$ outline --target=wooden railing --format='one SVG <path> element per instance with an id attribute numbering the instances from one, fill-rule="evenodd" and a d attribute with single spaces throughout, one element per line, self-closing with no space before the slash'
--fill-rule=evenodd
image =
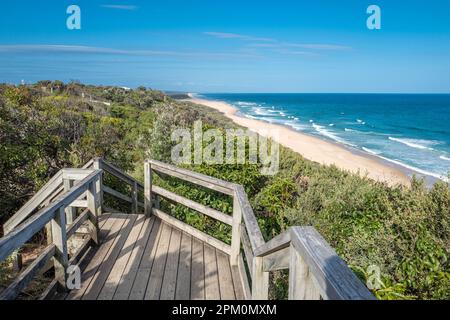
<path id="1" fill-rule="evenodd" d="M 87 175 L 76 183 L 70 189 L 65 191 L 49 204 L 27 219 L 26 216 L 33 206 L 38 206 L 38 198 L 34 198 L 28 205 L 20 211 L 20 215 L 15 217 L 14 222 L 10 226 L 20 221 L 18 226 L 13 229 L 8 229 L 7 235 L 0 239 L 0 261 L 3 261 L 40 231 L 50 224 L 52 233 L 51 242 L 35 260 L 15 279 L 13 283 L 0 294 L 0 300 L 16 298 L 19 294 L 30 282 L 37 273 L 53 258 L 55 271 L 55 281 L 62 287 L 66 287 L 67 268 L 82 255 L 89 246 L 91 241 L 98 243 L 98 217 L 101 213 L 100 188 L 102 170 L 89 170 L 83 174 Z M 67 241 L 85 221 L 89 222 L 90 236 L 81 246 L 76 254 L 69 258 Z M 66 210 L 81 206 L 87 207 L 68 227 L 66 219 Z M 79 169 L 66 169 L 68 176 L 80 174 Z M 51 197 L 52 191 L 38 194 L 43 198 Z M 57 190 L 56 180 L 50 180 Z M 85 204 L 78 201 L 85 196 Z M 55 190 L 49 187 L 45 190 Z"/>
<path id="2" fill-rule="evenodd" d="M 43 295 L 45 297 L 58 288 L 65 290 L 68 265 L 74 265 L 93 244 L 98 243 L 98 217 L 104 212 L 114 212 L 114 209 L 105 207 L 104 197 L 105 193 L 128 203 L 132 213 L 139 213 L 142 207 L 148 216 L 153 215 L 230 255 L 230 264 L 238 268 L 246 299 L 268 299 L 269 285 L 269 272 L 277 270 L 289 269 L 289 299 L 375 299 L 368 290 L 313 227 L 293 227 L 270 241 L 265 242 L 243 187 L 239 185 L 180 168 L 154 160 L 146 161 L 144 171 L 144 185 L 111 164 L 98 158 L 90 161 L 81 169 L 62 169 L 4 225 L 5 235 L 0 241 L 0 262 L 4 260 L 46 226 L 50 241 L 39 257 L 24 270 L 7 289 L 0 293 L 0 299 L 14 299 L 30 282 L 37 273 L 53 258 L 55 270 L 55 279 Z M 229 196 L 233 198 L 233 214 L 229 215 L 203 205 L 155 185 L 153 177 L 153 173 L 168 175 Z M 231 245 L 223 242 L 189 225 L 162 211 L 160 207 L 160 198 L 164 198 L 199 212 L 231 227 Z M 69 256 L 67 248 L 67 240 L 77 232 L 86 222 L 89 226 L 89 236 L 74 254 Z M 126 195 L 104 184 L 103 173 L 110 174 L 131 187 L 131 195 Z M 144 192 L 144 204 L 138 200 L 138 192 Z M 83 210 L 77 217 L 78 207 Z"/>
<path id="3" fill-rule="evenodd" d="M 138 193 L 144 191 L 144 186 L 136 180 L 116 167 L 99 158 L 91 160 L 80 169 L 62 169 L 54 176 L 20 209 L 4 224 L 4 237 L 0 239 L 0 262 L 6 259 L 14 252 L 20 249 L 22 245 L 38 232 L 45 228 L 48 246 L 42 252 L 15 280 L 7 289 L 0 293 L 0 299 L 13 299 L 28 285 L 36 274 L 43 271 L 49 264 L 51 258 L 55 259 L 55 279 L 44 293 L 42 297 L 50 296 L 55 290 L 60 289 L 64 290 L 65 284 L 63 279 L 68 265 L 75 265 L 78 260 L 91 246 L 92 241 L 98 244 L 98 230 L 97 217 L 104 212 L 114 212 L 119 211 L 105 206 L 103 199 L 105 192 L 118 200 L 130 203 L 130 212 L 136 213 L 143 212 L 144 203 L 138 201 Z M 81 227 L 88 221 L 91 226 L 90 236 L 81 244 L 76 252 L 69 257 L 67 250 L 67 240 L 77 232 L 82 231 Z M 105 185 L 103 179 L 104 173 L 109 174 L 131 187 L 132 195 L 126 195 Z M 84 210 L 77 216 L 79 209 Z M 62 210 L 66 216 L 60 215 Z M 67 264 L 67 257 L 71 258 Z M 12 257 L 17 259 L 17 254 Z"/>
<path id="4" fill-rule="evenodd" d="M 289 269 L 289 299 L 375 299 L 370 292 L 314 228 L 310 227 L 293 227 L 270 241 L 265 242 L 258 224 L 243 187 L 239 185 L 180 168 L 154 160 L 145 162 L 145 211 L 147 215 L 152 214 L 230 255 L 230 264 L 239 268 L 246 298 L 250 299 L 267 300 L 269 295 L 269 272 L 284 269 Z M 196 185 L 233 197 L 233 212 L 232 216 L 205 206 L 164 189 L 153 184 L 153 173 L 162 174 L 178 178 Z M 232 227 L 231 246 L 205 233 L 200 231 L 162 211 L 159 207 L 159 196 L 187 207 Z M 247 279 L 246 264 L 250 274 L 251 279 Z"/>
<path id="5" fill-rule="evenodd" d="M 103 170 L 105 174 L 110 174 L 124 183 L 131 187 L 131 195 L 126 195 L 108 186 L 104 185 L 102 187 L 102 194 L 106 193 L 116 198 L 129 203 L 131 207 L 131 213 L 139 213 L 143 212 L 144 204 L 143 202 L 139 201 L 138 196 L 139 192 L 144 192 L 144 186 L 139 182 L 135 179 L 129 175 L 125 173 L 120 169 L 109 163 L 100 158 L 95 158 L 93 166 L 97 167 Z M 105 211 L 109 212 L 113 212 L 117 211 L 117 209 L 105 207 Z"/>

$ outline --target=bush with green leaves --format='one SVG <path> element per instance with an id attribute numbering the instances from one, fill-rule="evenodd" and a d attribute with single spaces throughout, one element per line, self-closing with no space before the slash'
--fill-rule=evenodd
<path id="1" fill-rule="evenodd" d="M 239 165 L 185 165 L 189 169 L 228 181 L 242 184 L 248 194 L 264 237 L 268 240 L 293 225 L 313 225 L 364 282 L 369 277 L 368 268 L 375 265 L 381 269 L 380 287 L 373 292 L 379 299 L 450 299 L 450 191 L 448 183 L 438 182 L 429 190 L 422 181 L 413 179 L 410 187 L 398 186 L 394 187 L 343 171 L 333 166 L 324 166 L 305 159 L 287 148 L 280 147 L 280 172 L 274 177 L 262 176 L 258 165 L 248 163 Z M 79 167 L 92 158 L 99 155 L 143 181 L 143 161 L 148 158 L 171 162 L 171 150 L 175 142 L 171 140 L 171 132 L 178 128 L 192 128 L 195 120 L 202 120 L 205 128 L 236 128 L 234 124 L 217 111 L 190 103 L 175 101 L 159 92 L 144 88 L 130 90 L 122 88 L 88 86 L 74 82 L 67 84 L 55 81 L 43 81 L 35 85 L 15 87 L 8 85 L 0 85 L 0 205 L 0 223 L 4 221 L 61 168 L 71 166 Z M 232 214 L 232 202 L 230 197 L 175 179 L 163 176 L 155 178 L 155 183 L 183 196 L 228 214 Z M 176 217 L 226 242 L 230 242 L 230 228 L 194 211 L 167 201 L 162 201 L 161 206 Z M 274 297 L 285 297 L 287 276 L 282 272 L 274 276 Z M 106 183 L 125 193 L 130 192 L 129 188 L 107 176 Z"/>

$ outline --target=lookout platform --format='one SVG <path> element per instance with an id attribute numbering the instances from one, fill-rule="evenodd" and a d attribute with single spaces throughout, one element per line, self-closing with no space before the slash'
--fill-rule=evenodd
<path id="1" fill-rule="evenodd" d="M 46 235 L 48 245 L 31 264 L 27 266 L 9 286 L 0 293 L 0 300 L 16 299 L 39 272 L 54 270 L 54 279 L 42 295 L 40 299 L 97 300 L 190 300 L 198 299 L 219 300 L 248 299 L 267 300 L 269 296 L 269 272 L 289 269 L 289 299 L 300 300 L 332 299 L 336 300 L 375 299 L 370 292 L 316 230 L 309 226 L 293 226 L 269 241 L 265 241 L 244 189 L 240 185 L 153 160 L 145 161 L 143 184 L 103 159 L 97 158 L 90 161 L 82 168 L 63 168 L 18 211 L 4 225 L 4 237 L 0 238 L 0 262 L 13 256 L 38 233 Z M 219 211 L 166 189 L 157 184 L 167 179 L 183 181 L 192 187 L 207 191 L 207 197 L 219 196 L 232 204 L 232 213 Z M 232 241 L 224 241 L 175 217 L 170 211 L 175 207 L 189 209 L 191 213 L 206 216 L 225 230 L 230 230 L 224 238 Z M 80 286 L 73 289 L 74 280 L 77 275 Z M 72 242 L 78 243 L 74 248 L 70 247 Z"/>
<path id="2" fill-rule="evenodd" d="M 56 294 L 53 299 L 110 300 L 199 300 L 207 299 L 222 300 L 244 299 L 243 289 L 237 267 L 231 267 L 229 261 L 229 255 L 190 235 L 166 223 L 155 217 L 148 218 L 144 215 L 128 214 L 108 214 L 101 217 L 100 226 L 101 245 L 82 262 L 82 277 L 81 288 L 64 294 Z"/>

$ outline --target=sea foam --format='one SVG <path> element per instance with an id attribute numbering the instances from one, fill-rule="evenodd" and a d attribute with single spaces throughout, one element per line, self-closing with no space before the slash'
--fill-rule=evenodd
<path id="1" fill-rule="evenodd" d="M 259 105 L 257 103 L 249 102 L 238 101 L 237 104 L 240 106 L 255 106 Z"/>
<path id="2" fill-rule="evenodd" d="M 389 137 L 389 140 L 404 144 L 410 147 L 423 150 L 435 150 L 429 146 L 437 144 L 436 142 L 427 140 L 411 139 L 403 138 L 399 138 Z"/>
<path id="3" fill-rule="evenodd" d="M 428 171 L 409 165 L 397 160 L 395 160 L 378 155 L 378 157 L 389 162 L 393 163 L 406 168 L 408 169 L 427 176 L 431 176 L 444 181 L 445 182 L 449 182 L 449 180 L 448 178 L 433 172 Z"/>
<path id="4" fill-rule="evenodd" d="M 370 149 L 365 147 L 362 147 L 363 150 L 373 155 L 377 155 L 381 154 L 381 151 L 375 150 Z"/>
<path id="5" fill-rule="evenodd" d="M 356 146 L 341 138 L 331 131 L 326 129 L 324 126 L 318 125 L 314 123 L 312 123 L 313 128 L 320 134 L 333 140 L 350 146 L 356 147 Z"/>

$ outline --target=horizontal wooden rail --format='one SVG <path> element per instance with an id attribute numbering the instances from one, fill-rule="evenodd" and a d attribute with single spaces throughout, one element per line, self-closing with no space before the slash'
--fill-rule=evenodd
<path id="1" fill-rule="evenodd" d="M 62 186 L 62 180 L 63 170 L 61 170 L 51 178 L 31 199 L 20 209 L 7 221 L 3 225 L 5 236 L 9 233 L 17 226 L 29 217 L 46 199 L 52 195 L 55 190 L 60 186 Z"/>
<path id="2" fill-rule="evenodd" d="M 289 269 L 290 257 L 290 249 L 291 248 L 287 247 L 283 249 L 281 249 L 270 254 L 269 254 L 263 258 L 263 266 L 264 272 L 270 272 L 280 270 Z"/>
<path id="3" fill-rule="evenodd" d="M 63 180 L 73 180 L 78 181 L 83 179 L 94 171 L 91 169 L 85 169 L 67 168 L 61 170 L 50 179 L 33 197 L 12 216 L 9 220 L 5 222 L 3 227 L 5 235 L 12 231 L 17 226 L 28 218 L 34 212 L 38 209 L 48 206 L 50 203 L 64 191 Z M 79 202 L 77 198 L 72 205 L 74 207 L 86 207 L 86 202 Z"/>
<path id="4" fill-rule="evenodd" d="M 152 186 L 152 192 L 165 198 L 180 204 L 197 211 L 210 217 L 217 220 L 229 225 L 232 225 L 232 217 L 219 211 L 210 208 L 191 200 L 178 195 L 174 193 L 157 186 Z"/>
<path id="5" fill-rule="evenodd" d="M 91 214 L 88 208 L 80 214 L 70 226 L 67 230 L 67 238 L 69 238 L 76 233 L 77 230 L 82 226 L 84 222 L 88 220 Z"/>
<path id="6" fill-rule="evenodd" d="M 278 251 L 287 247 L 289 247 L 291 239 L 291 235 L 290 232 L 285 232 L 275 237 L 271 240 L 269 242 L 265 243 L 257 248 L 258 249 L 254 250 L 254 255 L 258 257 L 263 257 L 268 255 L 274 252 Z"/>
<path id="7" fill-rule="evenodd" d="M 35 234 L 42 229 L 55 217 L 57 211 L 62 207 L 67 207 L 85 192 L 89 184 L 97 178 L 101 174 L 101 170 L 96 170 L 91 174 L 80 182 L 67 192 L 60 196 L 57 200 L 41 210 L 21 225 L 14 229 L 11 233 L 0 239 L 0 261 L 2 261 L 8 257 L 11 253 L 17 249 L 27 241 Z"/>
<path id="8" fill-rule="evenodd" d="M 133 199 L 132 198 L 125 195 L 111 188 L 104 185 L 103 188 L 103 192 L 107 193 L 115 197 L 124 201 L 132 203 L 133 201 Z"/>
<path id="9" fill-rule="evenodd" d="M 144 190 L 144 186 L 132 177 L 113 165 L 101 159 L 100 158 L 101 165 L 103 170 L 106 172 L 111 174 L 117 178 L 128 184 L 132 186 L 136 183 L 139 190 Z"/>
<path id="10" fill-rule="evenodd" d="M 149 160 L 152 170 L 175 177 L 200 186 L 229 195 L 233 196 L 235 184 L 231 183 L 195 172 L 179 168 L 178 167 L 154 160 Z"/>
<path id="11" fill-rule="evenodd" d="M 94 171 L 93 169 L 83 169 L 72 168 L 68 169 L 62 169 L 63 174 L 62 178 L 68 180 L 81 180 L 83 179 Z"/>

